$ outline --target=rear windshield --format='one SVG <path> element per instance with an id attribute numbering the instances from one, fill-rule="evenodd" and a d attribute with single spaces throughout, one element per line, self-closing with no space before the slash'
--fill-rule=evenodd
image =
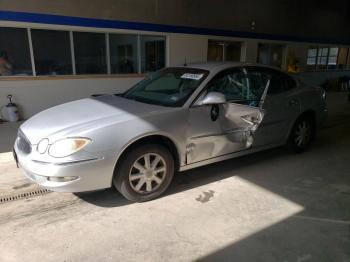
<path id="1" fill-rule="evenodd" d="M 125 93 L 123 95 L 125 98 L 151 104 L 160 105 L 170 107 L 180 107 L 184 105 L 187 100 L 205 79 L 208 76 L 209 72 L 201 69 L 189 68 L 183 67 L 185 68 L 167 68 L 152 74 L 137 84 Z"/>

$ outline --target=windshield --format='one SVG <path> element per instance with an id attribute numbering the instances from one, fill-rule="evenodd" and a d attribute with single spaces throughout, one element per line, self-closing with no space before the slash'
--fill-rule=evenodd
<path id="1" fill-rule="evenodd" d="M 180 107 L 184 105 L 187 100 L 198 87 L 205 79 L 208 76 L 209 72 L 205 70 L 183 67 L 185 68 L 167 68 L 152 74 L 137 84 L 123 95 L 123 97 L 141 102 L 171 107 Z"/>

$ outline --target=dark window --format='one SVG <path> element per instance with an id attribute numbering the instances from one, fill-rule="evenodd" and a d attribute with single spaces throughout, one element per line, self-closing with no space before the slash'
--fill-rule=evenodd
<path id="1" fill-rule="evenodd" d="M 327 63 L 329 52 L 329 48 L 319 48 L 318 53 L 317 65 L 319 65 L 323 66 L 327 65 Z"/>
<path id="2" fill-rule="evenodd" d="M 76 69 L 76 74 L 107 74 L 106 53 L 106 47 L 105 34 L 100 33 L 74 32 L 74 46 Z"/>
<path id="3" fill-rule="evenodd" d="M 39 30 L 33 29 L 31 31 L 34 54 L 35 66 L 37 75 L 65 75 L 72 74 L 71 52 L 70 43 L 69 32 L 62 31 L 46 30 Z"/>
<path id="4" fill-rule="evenodd" d="M 285 47 L 284 45 L 274 44 L 259 44 L 258 47 L 258 63 L 265 65 L 269 65 L 281 68 L 283 63 L 283 56 Z"/>
<path id="5" fill-rule="evenodd" d="M 336 69 L 337 67 L 342 68 L 344 68 L 344 64 L 347 62 L 344 63 L 344 59 L 346 61 L 346 56 L 347 50 L 342 50 L 342 48 L 334 47 L 310 47 L 308 51 L 308 55 L 307 64 L 308 65 L 310 69 Z"/>
<path id="6" fill-rule="evenodd" d="M 13 75 L 32 75 L 32 68 L 31 64 L 29 46 L 27 30 L 19 28 L 6 28 L 0 27 L 0 76 Z"/>
<path id="7" fill-rule="evenodd" d="M 210 61 L 240 61 L 241 51 L 241 42 L 220 41 L 216 40 L 208 40 L 208 47 L 207 60 Z"/>
<path id="8" fill-rule="evenodd" d="M 138 73 L 138 68 L 137 37 L 138 36 L 134 35 L 109 34 L 110 50 L 111 73 Z"/>
<path id="9" fill-rule="evenodd" d="M 137 84 L 123 95 L 125 98 L 142 102 L 147 103 L 172 107 L 177 107 L 182 106 L 199 86 L 206 78 L 209 72 L 205 70 L 190 68 L 167 68 L 151 74 L 145 79 Z"/>
<path id="10" fill-rule="evenodd" d="M 165 67 L 165 37 L 149 36 L 142 36 L 140 37 L 141 45 L 141 69 L 142 73 L 147 72 L 151 72 L 156 71 Z"/>
<path id="11" fill-rule="evenodd" d="M 317 48 L 310 48 L 308 51 L 307 65 L 316 65 L 318 50 Z"/>
<path id="12" fill-rule="evenodd" d="M 287 91 L 295 88 L 297 84 L 295 80 L 290 76 L 286 75 L 287 86 L 286 84 L 285 89 L 285 91 Z"/>
<path id="13" fill-rule="evenodd" d="M 250 104 L 252 106 L 258 106 L 260 101 L 263 99 L 264 92 L 268 85 L 270 78 L 271 77 L 267 74 L 258 69 L 248 69 L 247 71 L 247 75 L 249 80 L 250 86 L 250 90 L 248 90 L 252 93 L 251 97 L 256 99 L 251 99 Z"/>
<path id="14" fill-rule="evenodd" d="M 265 72 L 270 75 L 270 83 L 268 91 L 268 94 L 278 94 L 292 89 L 296 87 L 296 83 L 294 79 L 287 75 L 281 72 L 271 70 Z"/>
<path id="15" fill-rule="evenodd" d="M 286 83 L 285 78 L 280 74 L 272 74 L 271 76 L 270 83 L 269 87 L 268 94 L 276 94 L 280 93 L 284 91 L 284 87 Z"/>
<path id="16" fill-rule="evenodd" d="M 328 65 L 334 68 L 337 66 L 338 60 L 339 48 L 335 47 L 329 49 Z"/>

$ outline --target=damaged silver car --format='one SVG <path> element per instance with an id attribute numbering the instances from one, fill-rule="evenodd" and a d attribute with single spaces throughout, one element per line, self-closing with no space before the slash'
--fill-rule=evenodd
<path id="1" fill-rule="evenodd" d="M 322 124 L 327 112 L 323 89 L 308 86 L 279 70 L 268 67 L 251 64 L 233 63 L 213 63 L 167 68 L 150 75 L 123 94 L 97 96 L 68 103 L 43 111 L 25 122 L 20 128 L 14 148 L 15 157 L 29 179 L 52 191 L 75 192 L 97 190 L 114 186 L 126 198 L 133 201 L 147 201 L 160 196 L 168 187 L 175 173 L 231 158 L 287 144 L 297 152 L 303 152 L 313 139 L 317 129 Z"/>

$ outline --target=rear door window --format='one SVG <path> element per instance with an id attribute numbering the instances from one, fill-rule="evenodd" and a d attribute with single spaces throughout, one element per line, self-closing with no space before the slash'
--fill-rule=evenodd
<path id="1" fill-rule="evenodd" d="M 269 81 L 269 85 L 267 94 L 271 95 L 278 94 L 288 91 L 296 87 L 296 81 L 290 76 L 282 72 L 273 69 L 260 67 L 251 67 L 253 68 L 248 68 L 248 71 L 253 72 L 259 72 L 265 81 Z"/>

